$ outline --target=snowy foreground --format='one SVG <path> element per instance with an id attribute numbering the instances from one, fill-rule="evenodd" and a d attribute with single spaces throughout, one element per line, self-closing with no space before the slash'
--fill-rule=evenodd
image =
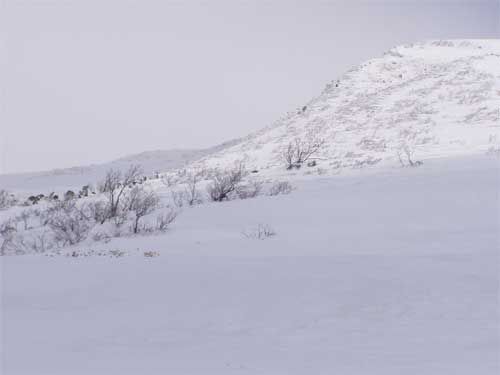
<path id="1" fill-rule="evenodd" d="M 449 161 L 429 160 L 420 168 L 368 172 L 363 175 L 317 178 L 294 183 L 298 189 L 289 195 L 205 205 L 185 210 L 168 232 L 157 236 L 116 239 L 107 244 L 95 243 L 95 250 L 115 249 L 127 252 L 125 257 L 12 256 L 2 258 L 2 375 L 27 374 L 335 374 L 500 374 L 499 245 L 499 160 L 483 156 Z M 276 235 L 261 241 L 241 235 L 261 222 L 274 228 Z M 151 258 L 143 257 L 143 251 L 157 251 L 161 255 Z"/>

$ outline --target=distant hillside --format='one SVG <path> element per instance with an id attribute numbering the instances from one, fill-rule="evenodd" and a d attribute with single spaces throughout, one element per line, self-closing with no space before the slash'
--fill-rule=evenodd
<path id="1" fill-rule="evenodd" d="M 403 147 L 410 148 L 415 160 L 485 152 L 500 145 L 500 40 L 455 40 L 451 41 L 434 41 L 393 48 L 381 57 L 370 60 L 351 70 L 337 80 L 330 83 L 319 96 L 295 111 L 289 113 L 272 125 L 246 137 L 232 146 L 206 156 L 196 165 L 225 168 L 242 159 L 248 167 L 270 172 L 283 168 L 282 154 L 287 145 L 298 139 L 304 142 L 323 140 L 323 145 L 314 156 L 318 164 L 313 168 L 302 168 L 302 173 L 321 169 L 321 173 L 336 173 L 339 169 L 399 163 L 398 155 Z"/>
<path id="2" fill-rule="evenodd" d="M 168 150 L 150 151 L 128 156 L 106 163 L 86 166 L 61 169 L 55 169 L 50 171 L 16 174 L 0 175 L 0 188 L 15 191 L 29 193 L 48 193 L 52 191 L 60 192 L 69 189 L 78 189 L 82 186 L 90 183 L 94 184 L 103 178 L 107 170 L 111 168 L 122 170 L 126 169 L 132 164 L 137 164 L 141 165 L 146 175 L 153 175 L 155 171 L 165 171 L 182 167 L 188 163 L 206 155 L 215 149 L 208 150 Z"/>

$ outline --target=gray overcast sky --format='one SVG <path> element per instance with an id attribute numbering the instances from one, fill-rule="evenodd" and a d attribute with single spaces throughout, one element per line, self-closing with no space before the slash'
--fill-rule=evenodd
<path id="1" fill-rule="evenodd" d="M 394 45 L 433 38 L 498 38 L 500 34 L 500 6 L 498 0 L 384 1 L 237 1 L 164 1 L 50 0 L 28 1 L 0 0 L 0 81 L 1 89 L 0 136 L 0 173 L 28 171 L 95 163 L 146 150 L 207 147 L 261 128 L 320 93 L 326 83 L 365 59 L 378 56 Z"/>

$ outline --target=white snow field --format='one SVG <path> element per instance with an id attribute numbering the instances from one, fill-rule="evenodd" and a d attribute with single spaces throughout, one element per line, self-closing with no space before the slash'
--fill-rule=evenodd
<path id="1" fill-rule="evenodd" d="M 27 255 L 1 257 L 2 277 L 2 375 L 135 374 L 261 374 L 424 375 L 465 374 L 497 375 L 500 371 L 499 249 L 500 245 L 499 159 L 495 157 L 471 156 L 428 161 L 420 168 L 381 169 L 375 173 L 296 180 L 297 189 L 290 195 L 205 204 L 185 210 L 169 231 L 161 235 L 123 238 L 93 245 L 95 250 L 114 249 L 126 251 L 126 256 L 118 258 Z M 260 223 L 269 224 L 277 234 L 262 241 L 244 237 L 241 232 Z M 145 258 L 142 252 L 159 251 L 159 257 Z"/>

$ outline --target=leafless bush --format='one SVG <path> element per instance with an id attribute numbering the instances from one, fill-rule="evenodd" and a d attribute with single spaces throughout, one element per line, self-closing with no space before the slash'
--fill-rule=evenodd
<path id="1" fill-rule="evenodd" d="M 0 248 L 0 255 L 5 255 L 13 250 L 15 250 L 14 246 L 14 242 L 15 236 L 17 232 L 17 228 L 13 220 L 8 220 L 0 224 L 0 241 L 1 239 Z"/>
<path id="2" fill-rule="evenodd" d="M 108 242 L 111 240 L 111 236 L 107 232 L 103 231 L 98 231 L 92 235 L 94 236 L 92 237 L 93 241 L 99 242 L 101 241 Z"/>
<path id="3" fill-rule="evenodd" d="M 187 200 L 186 192 L 182 190 L 181 191 L 173 190 L 171 192 L 172 201 L 175 207 L 180 208 L 182 208 L 186 202 Z"/>
<path id="4" fill-rule="evenodd" d="M 302 164 L 312 157 L 314 154 L 320 150 L 324 143 L 324 140 L 320 139 L 315 139 L 303 140 L 299 138 L 289 143 L 282 153 L 282 158 L 285 163 L 286 169 L 300 168 Z"/>
<path id="5" fill-rule="evenodd" d="M 203 172 L 198 171 L 192 173 L 188 175 L 186 184 L 185 193 L 185 198 L 188 205 L 191 206 L 198 204 L 202 202 L 202 196 L 200 192 L 197 187 L 200 181 L 202 180 Z"/>
<path id="6" fill-rule="evenodd" d="M 423 162 L 418 160 L 414 160 L 414 147 L 408 144 L 403 144 L 398 148 L 397 155 L 400 163 L 402 167 L 415 167 L 419 166 L 423 164 Z"/>
<path id="7" fill-rule="evenodd" d="M 0 192 L 0 210 L 7 209 L 15 205 L 16 201 L 15 197 L 11 194 L 5 190 L 1 189 Z"/>
<path id="8" fill-rule="evenodd" d="M 101 191 L 107 195 L 108 199 L 108 205 L 109 209 L 108 214 L 108 218 L 114 218 L 119 214 L 120 200 L 127 188 L 132 187 L 140 177 L 142 172 L 140 166 L 132 164 L 124 175 L 118 170 L 110 169 L 107 173 L 105 179 L 101 185 Z"/>
<path id="9" fill-rule="evenodd" d="M 90 217 L 89 213 L 80 207 L 79 208 L 74 200 L 55 203 L 53 212 L 52 211 L 47 223 L 49 229 L 53 232 L 55 241 L 61 246 L 77 244 L 87 238 L 89 231 L 93 228 L 94 224 Z"/>
<path id="10" fill-rule="evenodd" d="M 287 181 L 276 181 L 276 182 L 272 184 L 269 191 L 269 195 L 271 196 L 275 196 L 281 194 L 289 194 L 293 189 L 292 185 Z"/>
<path id="11" fill-rule="evenodd" d="M 293 168 L 295 167 L 296 153 L 294 143 L 290 142 L 287 147 L 287 148 L 283 150 L 282 155 L 282 157 L 288 170 Z"/>
<path id="12" fill-rule="evenodd" d="M 397 151 L 397 155 L 400 163 L 402 167 L 415 167 L 419 166 L 423 164 L 423 162 L 414 159 L 415 150 L 415 146 L 417 143 L 417 138 L 419 134 L 417 130 L 410 128 L 402 129 L 399 133 L 400 142 Z"/>
<path id="13" fill-rule="evenodd" d="M 110 257 L 114 257 L 117 258 L 126 256 L 128 254 L 124 251 L 120 250 L 110 250 L 109 253 Z"/>
<path id="14" fill-rule="evenodd" d="M 156 219 L 156 229 L 160 231 L 164 231 L 168 229 L 169 225 L 175 220 L 178 214 L 175 210 L 170 210 L 166 212 L 158 215 Z"/>
<path id="15" fill-rule="evenodd" d="M 175 176 L 169 173 L 167 173 L 161 177 L 161 180 L 164 185 L 169 188 L 175 185 L 176 184 L 176 180 Z"/>
<path id="16" fill-rule="evenodd" d="M 234 168 L 230 170 L 222 171 L 215 171 L 212 178 L 210 183 L 207 187 L 207 191 L 211 200 L 219 202 L 230 199 L 230 195 L 236 190 L 241 183 L 246 173 L 243 165 L 241 163 Z"/>
<path id="17" fill-rule="evenodd" d="M 153 257 L 157 257 L 161 254 L 159 252 L 155 251 L 146 251 L 143 253 L 144 257 L 150 258 Z"/>
<path id="18" fill-rule="evenodd" d="M 276 235 L 276 233 L 274 229 L 268 225 L 266 224 L 258 224 L 257 227 L 249 229 L 243 232 L 243 235 L 247 238 L 254 239 L 263 240 Z"/>
<path id="19" fill-rule="evenodd" d="M 41 232 L 38 232 L 31 237 L 31 248 L 34 252 L 39 253 L 43 253 L 53 247 L 52 238 L 51 234 L 46 230 L 42 230 Z"/>
<path id="20" fill-rule="evenodd" d="M 160 199 L 154 191 L 147 191 L 141 186 L 134 186 L 128 193 L 126 197 L 126 208 L 130 211 L 134 213 L 134 220 L 132 226 L 133 233 L 138 233 L 140 230 L 139 223 L 141 218 L 153 212 L 159 205 Z"/>
<path id="21" fill-rule="evenodd" d="M 262 192 L 263 184 L 261 181 L 257 180 L 252 180 L 247 183 L 248 184 L 238 186 L 236 189 L 236 193 L 238 197 L 238 198 L 243 199 L 255 198 L 256 197 Z"/>
<path id="22" fill-rule="evenodd" d="M 24 209 L 26 210 L 21 211 L 14 219 L 19 222 L 23 223 L 23 230 L 27 230 L 31 229 L 31 224 L 30 222 L 34 212 L 29 209 Z"/>
<path id="23" fill-rule="evenodd" d="M 109 208 L 106 202 L 105 202 L 101 200 L 94 200 L 92 201 L 87 203 L 87 208 L 90 216 L 95 222 L 103 224 L 109 216 Z"/>

